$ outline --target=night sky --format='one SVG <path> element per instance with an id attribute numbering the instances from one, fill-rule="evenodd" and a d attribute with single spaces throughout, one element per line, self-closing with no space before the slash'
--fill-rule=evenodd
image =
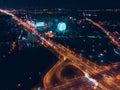
<path id="1" fill-rule="evenodd" d="M 86 9 L 101 8 L 119 8 L 120 6 L 120 1 L 118 0 L 0 0 L 0 7 L 1 7 L 5 8 L 3 7 L 18 8 L 31 7 L 46 8 L 55 8 L 53 7 L 62 8 L 60 7 L 64 8 L 62 7 L 69 8 L 77 8 Z"/>

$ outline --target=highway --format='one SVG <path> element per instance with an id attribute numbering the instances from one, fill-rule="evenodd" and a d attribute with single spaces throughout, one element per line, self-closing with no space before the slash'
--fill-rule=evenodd
<path id="1" fill-rule="evenodd" d="M 100 90 L 120 90 L 120 80 L 116 78 L 116 76 L 115 75 L 119 75 L 120 74 L 118 71 L 117 73 L 111 70 L 113 69 L 110 68 L 118 68 L 111 66 L 106 66 L 106 68 L 103 67 L 105 66 L 99 66 L 82 56 L 77 54 L 68 48 L 51 40 L 44 37 L 34 28 L 29 24 L 23 21 L 13 14 L 8 12 L 5 10 L 0 9 L 0 13 L 1 12 L 5 14 L 9 15 L 21 25 L 22 25 L 27 29 L 25 29 L 27 32 L 34 33 L 39 41 L 40 46 L 41 44 L 55 54 L 56 54 L 59 60 L 55 66 L 51 69 L 50 70 L 45 76 L 43 81 L 44 85 L 44 89 L 47 90 L 65 90 L 60 88 L 64 88 L 68 90 L 73 90 L 70 88 L 74 88 L 72 89 L 75 90 L 74 87 L 74 85 L 76 85 L 76 78 L 73 78 L 72 82 L 69 81 L 71 80 L 65 80 L 67 81 L 59 84 L 61 85 L 56 88 L 58 89 L 52 89 L 55 87 L 52 83 L 52 81 L 50 81 L 54 74 L 55 72 L 56 77 L 59 79 L 61 79 L 61 73 L 60 69 L 62 68 L 62 69 L 67 65 L 72 65 L 76 68 L 77 68 L 84 73 L 84 76 L 77 80 L 83 82 L 87 80 L 87 85 L 89 86 L 90 84 L 91 88 L 92 89 L 88 89 L 88 86 L 87 88 L 86 83 L 82 88 L 81 86 L 81 90 L 95 90 L 93 89 Z M 113 35 L 108 34 L 108 32 L 98 24 L 93 21 L 90 19 L 86 18 L 86 20 L 91 22 L 95 25 L 102 29 L 104 33 L 106 33 L 115 45 L 120 46 L 120 43 L 115 40 L 112 36 Z M 116 66 L 119 66 L 120 64 L 116 64 Z M 108 73 L 108 70 L 110 70 L 112 71 Z M 104 74 L 100 72 L 105 72 L 105 74 Z M 66 65 L 65 62 L 68 62 Z M 102 76 L 100 79 L 99 76 Z M 96 75 L 96 78 L 92 78 L 95 77 Z M 68 84 L 64 84 L 67 83 L 68 81 Z M 116 74 L 114 75 L 113 72 L 114 73 Z M 92 82 L 92 87 L 91 85 Z M 77 85 L 79 86 L 78 83 Z M 69 88 L 66 88 L 67 87 Z"/>
<path id="2" fill-rule="evenodd" d="M 93 21 L 92 19 L 86 18 L 85 20 L 90 22 L 94 25 L 102 30 L 102 32 L 106 34 L 108 38 L 112 41 L 113 44 L 117 46 L 120 51 L 120 41 L 119 41 L 115 38 L 114 37 L 110 32 L 103 27 L 98 23 Z"/>

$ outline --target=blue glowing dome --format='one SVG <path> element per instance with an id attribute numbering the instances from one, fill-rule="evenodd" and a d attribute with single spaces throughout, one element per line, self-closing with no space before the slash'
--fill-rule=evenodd
<path id="1" fill-rule="evenodd" d="M 59 31 L 63 31 L 66 30 L 66 23 L 62 22 L 60 22 L 59 24 L 58 22 L 57 28 Z"/>

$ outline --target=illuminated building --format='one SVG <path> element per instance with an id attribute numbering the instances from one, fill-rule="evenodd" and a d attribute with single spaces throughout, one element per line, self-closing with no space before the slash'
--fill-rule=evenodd
<path id="1" fill-rule="evenodd" d="M 60 22 L 59 24 L 58 22 L 57 29 L 57 30 L 61 31 L 61 32 L 66 30 L 66 26 L 67 28 L 66 23 L 62 22 Z"/>

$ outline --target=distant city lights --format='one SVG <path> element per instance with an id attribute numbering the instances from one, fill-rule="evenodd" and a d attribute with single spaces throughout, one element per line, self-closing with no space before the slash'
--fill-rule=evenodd
<path id="1" fill-rule="evenodd" d="M 43 77 L 44 73 L 44 71 L 40 70 L 38 66 L 38 70 L 32 70 L 35 72 L 31 72 L 31 69 L 29 66 L 31 67 L 31 62 L 28 66 L 28 71 L 27 73 L 26 70 L 22 70 L 26 72 L 21 72 L 25 75 L 24 76 L 18 73 L 19 75 L 15 81 L 14 80 L 13 81 L 14 77 L 11 77 L 11 78 L 13 82 L 7 84 L 14 84 L 11 88 L 15 88 L 24 90 L 24 88 L 27 89 L 26 87 L 31 88 L 30 84 L 31 85 L 33 85 L 34 81 L 40 83 L 31 89 L 32 90 L 42 90 L 42 88 L 45 90 L 50 88 L 51 89 L 55 88 L 54 89 L 54 90 L 63 88 L 67 90 L 70 88 L 76 90 L 76 87 L 83 90 L 85 87 L 85 90 L 87 89 L 96 90 L 98 89 L 103 90 L 109 90 L 113 89 L 116 90 L 120 90 L 119 84 L 120 77 L 120 73 L 119 71 L 120 67 L 120 63 L 113 63 L 112 65 L 112 61 L 116 60 L 115 61 L 120 59 L 120 44 L 118 39 L 120 38 L 117 32 L 111 33 L 114 31 L 108 31 L 112 24 L 108 24 L 108 30 L 103 28 L 106 27 L 107 29 L 107 23 L 102 25 L 97 22 L 104 22 L 100 20 L 98 18 L 98 21 L 94 18 L 96 22 L 92 21 L 93 20 L 86 17 L 93 17 L 94 13 L 86 14 L 85 14 L 87 22 L 80 18 L 84 18 L 82 17 L 75 18 L 68 16 L 64 18 L 64 16 L 60 14 L 63 17 L 56 19 L 57 17 L 53 16 L 52 18 L 50 13 L 50 19 L 49 19 L 48 15 L 44 17 L 43 13 L 42 21 L 38 19 L 32 19 L 36 21 L 34 21 L 25 19 L 25 20 L 20 19 L 13 14 L 6 11 L 7 10 L 1 10 L 0 8 L 0 12 L 4 13 L 13 17 L 14 18 L 16 22 L 14 27 L 12 26 L 13 22 L 10 17 L 10 19 L 12 24 L 6 25 L 5 23 L 5 28 L 2 28 L 3 30 L 7 28 L 12 28 L 11 31 L 6 31 L 8 32 L 6 35 L 8 39 L 9 40 L 4 41 L 4 37 L 2 37 L 3 31 L 0 36 L 0 40 L 1 38 L 0 45 L 0 53 L 1 67 L 4 62 L 10 62 L 10 66 L 11 65 L 11 61 L 7 61 L 12 58 L 12 62 L 18 60 L 18 70 L 22 63 L 24 64 L 21 60 L 25 61 L 23 57 L 25 56 L 20 53 L 26 54 L 28 55 L 28 61 L 30 57 L 30 60 L 34 57 L 42 57 L 38 55 L 39 54 L 38 49 L 41 53 L 45 54 L 41 51 L 42 49 L 47 49 L 54 53 L 59 61 L 56 65 L 60 65 L 58 66 L 54 66 L 51 70 L 47 72 L 45 77 Z M 46 59 L 48 64 L 45 63 L 40 63 L 41 65 L 45 64 L 47 68 L 49 66 L 47 65 L 52 61 L 48 62 L 49 57 L 44 59 L 45 61 Z M 67 70 L 65 66 L 69 66 L 73 65 L 78 68 L 76 69 L 67 67 Z M 80 77 L 78 70 L 83 70 L 80 72 L 83 72 L 84 76 Z M 14 65 L 10 69 L 10 70 L 14 71 L 10 73 L 16 74 L 13 69 Z M 64 71 L 67 72 L 65 71 L 69 70 L 71 74 L 67 75 Z M 49 10 L 45 9 L 41 10 L 44 12 L 49 12 Z M 64 9 L 58 9 L 59 13 L 60 12 L 64 11 Z M 35 50 L 32 49 L 32 50 L 34 54 L 32 54 L 30 49 L 35 47 Z M 5 90 L 9 90 L 6 87 L 8 88 L 6 82 L 5 85 L 6 85 Z M 36 69 L 36 63 L 34 64 L 35 68 L 33 67 L 32 69 Z M 76 76 L 72 78 L 72 74 L 76 74 Z M 9 34 L 13 38 L 9 39 Z M 69 62 L 67 63 L 63 63 L 62 65 L 61 61 L 64 62 Z M 26 67 L 22 67 L 20 70 L 24 69 Z M 79 24 L 77 24 L 78 20 L 77 19 L 79 18 Z M 24 48 L 28 48 L 27 50 L 25 49 L 25 53 L 24 52 Z M 58 81 L 54 81 L 54 77 L 55 75 L 55 79 Z M 71 83 L 68 79 L 72 79 Z M 25 66 L 26 66 L 26 61 L 24 65 Z M 59 67 L 59 72 L 56 71 L 58 71 L 58 67 Z M 3 71 L 7 72 L 9 71 L 5 71 L 6 69 Z M 71 72 L 71 71 L 75 71 L 76 72 Z M 118 30 L 119 32 L 119 28 L 118 26 Z M 49 51 L 45 51 L 45 53 L 47 52 Z M 34 58 L 33 58 L 33 62 L 34 62 Z M 18 57 L 16 56 L 21 55 Z M 26 86 L 29 85 L 30 87 Z M 115 28 L 112 29 L 115 30 Z M 18 54 L 15 53 L 18 52 Z M 20 51 L 23 50 L 22 52 Z M 45 57 L 44 55 L 42 56 Z M 4 61 L 1 60 L 3 59 Z M 20 64 L 19 62 L 20 59 Z M 15 75 L 10 75 L 13 76 Z M 37 56 L 36 55 L 37 52 Z"/>

